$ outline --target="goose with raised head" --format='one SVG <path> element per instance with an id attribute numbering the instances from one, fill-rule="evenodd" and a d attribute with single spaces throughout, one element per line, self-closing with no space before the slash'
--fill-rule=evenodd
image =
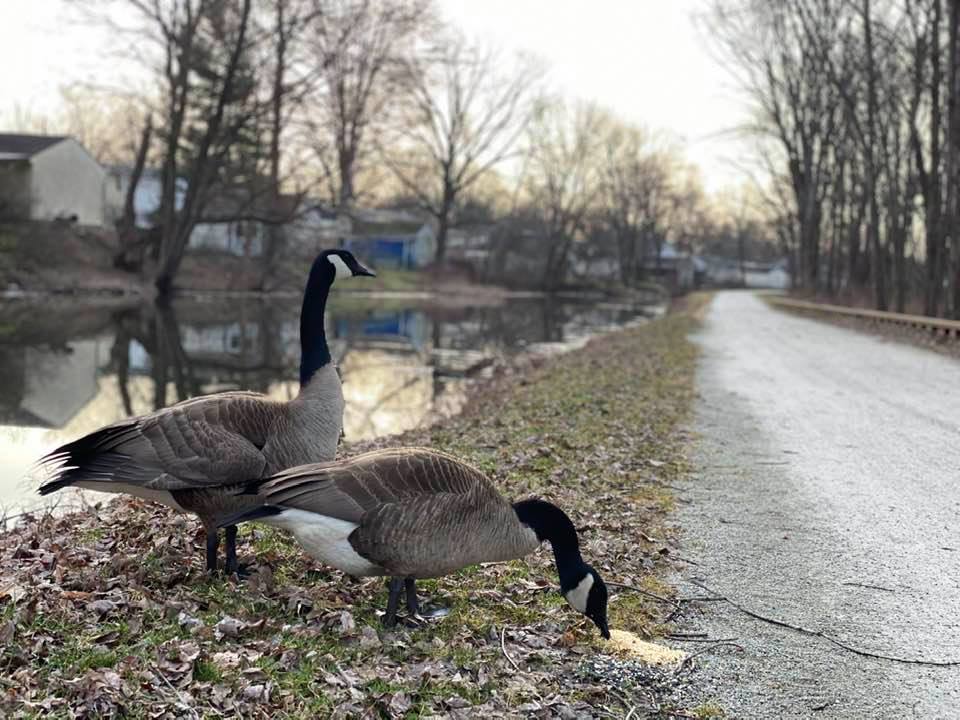
<path id="1" fill-rule="evenodd" d="M 254 520 L 289 530 L 308 554 L 353 576 L 389 576 L 389 598 L 383 624 L 394 625 L 401 591 L 405 590 L 407 610 L 414 615 L 419 611 L 415 580 L 440 576 L 477 563 L 513 560 L 530 554 L 544 541 L 551 542 L 562 593 L 568 604 L 591 619 L 608 639 L 607 589 L 599 574 L 581 557 L 577 532 L 569 517 L 557 506 L 535 498 L 510 504 L 481 471 L 449 455 L 422 447 L 374 451 L 341 461 L 290 468 L 274 476 L 248 481 L 241 492 L 255 494 L 261 505 L 224 520 L 231 524 Z"/>
<path id="2" fill-rule="evenodd" d="M 300 321 L 301 358 L 299 395 L 289 401 L 278 401 L 253 392 L 225 392 L 190 399 L 152 413 L 121 420 L 53 450 L 36 464 L 48 473 L 48 479 L 39 489 L 41 496 L 71 486 L 106 492 L 126 493 L 199 515 L 206 531 L 206 563 L 208 571 L 216 570 L 220 519 L 254 505 L 253 499 L 225 491 L 222 487 L 251 478 L 267 477 L 287 467 L 334 459 L 341 431 L 344 406 L 342 387 L 325 337 L 324 316 L 329 290 L 337 278 L 374 275 L 347 250 L 322 251 L 313 262 L 304 293 Z M 226 573 L 236 572 L 236 526 L 226 525 Z"/>

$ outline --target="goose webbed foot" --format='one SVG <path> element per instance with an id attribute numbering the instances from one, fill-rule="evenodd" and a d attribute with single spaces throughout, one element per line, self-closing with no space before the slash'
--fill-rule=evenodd
<path id="1" fill-rule="evenodd" d="M 404 583 L 406 595 L 406 606 L 411 619 L 422 620 L 428 620 L 443 617 L 449 614 L 449 609 L 441 607 L 425 607 L 420 605 L 417 594 L 415 582 L 415 578 L 405 578 Z"/>
<path id="2" fill-rule="evenodd" d="M 414 578 L 408 578 L 404 581 L 406 592 L 407 608 L 411 617 L 420 620 L 430 620 L 444 617 L 450 613 L 449 608 L 436 606 L 432 607 L 427 607 L 421 606 L 418 600 Z"/>
<path id="3" fill-rule="evenodd" d="M 388 581 L 388 601 L 386 610 L 381 621 L 385 627 L 393 627 L 398 623 L 397 612 L 399 607 L 401 592 L 405 592 L 405 606 L 408 614 L 402 619 L 402 623 L 408 627 L 414 628 L 421 625 L 424 621 L 443 617 L 449 614 L 449 609 L 440 607 L 425 609 L 419 602 L 414 578 L 402 578 L 394 577 Z"/>

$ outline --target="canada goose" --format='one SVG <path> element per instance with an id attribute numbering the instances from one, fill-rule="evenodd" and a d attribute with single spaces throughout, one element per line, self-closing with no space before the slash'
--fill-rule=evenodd
<path id="1" fill-rule="evenodd" d="M 345 250 L 328 250 L 320 253 L 312 264 L 304 293 L 300 321 L 301 358 L 299 395 L 289 402 L 277 401 L 257 393 L 237 391 L 196 397 L 146 415 L 121 420 L 55 449 L 36 463 L 53 476 L 38 489 L 43 496 L 69 485 L 106 492 L 126 493 L 198 515 L 206 528 L 206 569 L 217 570 L 218 519 L 252 506 L 254 499 L 225 492 L 220 486 L 253 477 L 265 477 L 291 466 L 334 459 L 341 431 L 344 402 L 339 376 L 332 362 L 324 327 L 325 304 L 335 278 L 375 275 Z M 236 572 L 236 526 L 226 526 L 226 573 Z"/>
<path id="2" fill-rule="evenodd" d="M 348 460 L 301 466 L 245 483 L 243 493 L 254 493 L 262 505 L 225 519 L 223 525 L 256 520 L 291 531 L 308 554 L 353 576 L 391 576 L 384 625 L 394 625 L 400 592 L 405 587 L 409 613 L 418 613 L 415 579 L 442 576 L 471 564 L 519 559 L 535 550 L 543 540 L 551 542 L 563 596 L 574 609 L 588 616 L 608 639 L 607 589 L 599 574 L 581 558 L 576 528 L 562 510 L 544 500 L 530 499 L 510 504 L 482 472 L 447 454 L 423 448 L 401 448 L 369 452 Z"/>

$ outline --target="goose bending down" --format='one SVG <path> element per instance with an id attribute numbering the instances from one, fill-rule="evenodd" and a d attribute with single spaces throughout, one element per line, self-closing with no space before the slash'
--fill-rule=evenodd
<path id="1" fill-rule="evenodd" d="M 126 493 L 198 515 L 206 530 L 206 569 L 216 571 L 219 519 L 254 505 L 254 499 L 227 492 L 221 486 L 270 475 L 290 466 L 334 459 L 341 431 L 344 405 L 341 383 L 329 351 L 324 328 L 325 304 L 335 278 L 375 275 L 345 250 L 328 250 L 319 254 L 312 264 L 303 298 L 300 320 L 301 359 L 299 395 L 286 403 L 253 392 L 225 392 L 190 399 L 149 414 L 122 420 L 55 449 L 38 461 L 38 466 L 52 475 L 38 490 L 43 496 L 68 486 L 108 492 Z M 226 573 L 236 572 L 236 526 L 226 525 Z"/>
<path id="2" fill-rule="evenodd" d="M 418 614 L 415 579 L 442 576 L 474 563 L 513 560 L 533 552 L 543 540 L 551 542 L 563 596 L 574 609 L 588 616 L 608 639 L 607 589 L 599 574 L 581 557 L 577 532 L 565 512 L 544 500 L 530 499 L 511 504 L 499 494 L 493 484 L 480 470 L 444 453 L 422 448 L 402 448 L 369 452 L 347 460 L 292 468 L 271 477 L 246 482 L 243 493 L 255 493 L 262 505 L 224 520 L 229 524 L 255 520 L 289 530 L 310 556 L 355 576 L 390 576 L 388 604 L 383 624 L 394 625 L 401 589 L 405 589 L 408 612 Z"/>

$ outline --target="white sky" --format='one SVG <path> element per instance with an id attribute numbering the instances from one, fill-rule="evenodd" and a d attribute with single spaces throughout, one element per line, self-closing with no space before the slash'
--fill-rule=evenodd
<path id="1" fill-rule="evenodd" d="M 446 16 L 469 34 L 489 39 L 506 50 L 528 50 L 548 62 L 550 84 L 567 97 L 595 100 L 623 118 L 654 130 L 667 130 L 685 142 L 687 156 L 700 167 L 708 191 L 742 182 L 745 176 L 730 162 L 743 153 L 743 146 L 723 134 L 745 121 L 745 108 L 732 89 L 728 75 L 709 53 L 707 37 L 694 25 L 694 14 L 705 9 L 708 0 L 438 0 Z M 15 108 L 40 114 L 53 112 L 59 99 L 59 87 L 82 81 L 108 85 L 116 81 L 118 64 L 105 33 L 78 21 L 77 15 L 66 10 L 64 0 L 0 0 L 0 128 L 9 121 Z"/>

